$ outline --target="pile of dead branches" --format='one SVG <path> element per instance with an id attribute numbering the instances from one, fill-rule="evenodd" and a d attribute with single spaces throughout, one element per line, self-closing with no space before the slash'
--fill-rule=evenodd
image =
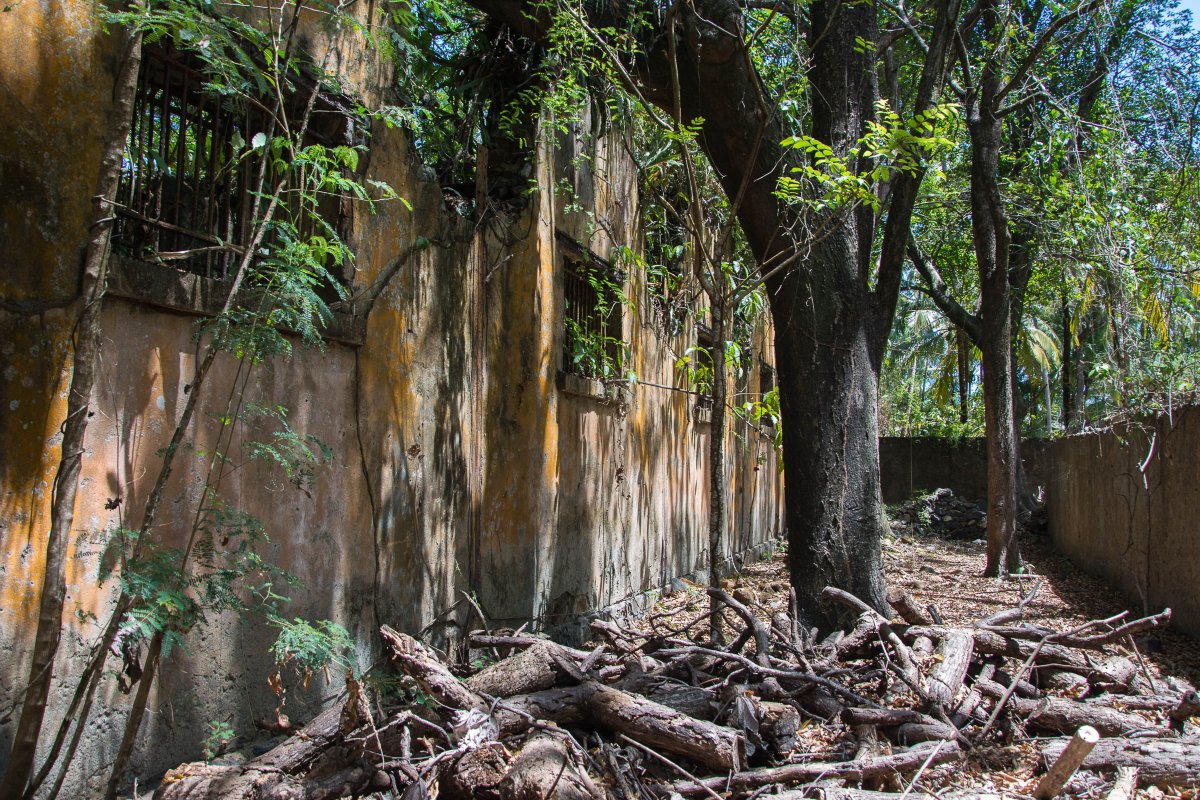
<path id="1" fill-rule="evenodd" d="M 1127 656 L 1105 654 L 1106 647 L 1168 623 L 1170 611 L 1128 622 L 1123 614 L 1063 632 L 1024 622 L 1027 602 L 963 628 L 942 625 L 936 607 L 920 609 L 906 595 L 892 598 L 898 620 L 888 620 L 846 592 L 827 588 L 825 598 L 848 609 L 855 625 L 818 643 L 787 613 L 764 617 L 722 590 L 709 593 L 723 616 L 727 645 L 691 633 L 709 627 L 705 617 L 665 634 L 597 620 L 591 649 L 575 649 L 521 632 L 476 632 L 468 638 L 474 654 L 492 654 L 493 663 L 461 678 L 420 641 L 384 626 L 380 633 L 392 666 L 418 686 L 427 702 L 373 712 L 359 684 L 350 681 L 348 699 L 269 752 L 240 766 L 189 764 L 169 772 L 154 798 L 320 799 L 349 796 L 505 800 L 654 800 L 664 798 L 812 797 L 858 799 L 925 796 L 937 767 L 1013 740 L 1033 741 L 1049 768 L 1032 794 L 1043 798 L 1058 794 L 1079 766 L 1098 775 L 1114 798 L 1141 785 L 1186 786 L 1200 775 L 1200 738 L 1187 719 L 1200 711 L 1200 699 L 1190 687 L 1166 689 Z M 826 747 L 799 746 L 801 730 L 817 724 L 836 732 Z M 938 796 L 982 796 L 978 791 Z"/>

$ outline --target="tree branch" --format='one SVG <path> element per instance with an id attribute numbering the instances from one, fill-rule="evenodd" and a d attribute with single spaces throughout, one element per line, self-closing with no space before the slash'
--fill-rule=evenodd
<path id="1" fill-rule="evenodd" d="M 924 256 L 914 238 L 910 237 L 908 242 L 907 251 L 910 259 L 925 283 L 924 290 L 949 320 L 965 331 L 974 345 L 978 347 L 982 339 L 982 322 L 978 315 L 972 314 L 960 305 L 949 293 L 948 288 L 934 264 Z"/>

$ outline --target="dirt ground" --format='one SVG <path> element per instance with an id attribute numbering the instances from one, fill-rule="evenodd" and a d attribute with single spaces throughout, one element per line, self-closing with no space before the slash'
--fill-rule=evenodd
<path id="1" fill-rule="evenodd" d="M 1013 606 L 1040 581 L 1037 594 L 1028 607 L 1025 621 L 1065 630 L 1128 610 L 1131 617 L 1162 610 L 1134 608 L 1105 582 L 1083 573 L 1052 549 L 1047 536 L 1025 533 L 1020 544 L 1028 573 L 1010 580 L 983 579 L 984 548 L 982 540 L 954 539 L 937 535 L 917 522 L 892 522 L 890 536 L 883 542 L 887 586 L 907 590 L 920 605 L 935 604 L 948 625 L 966 624 Z M 954 788 L 1028 796 L 1035 785 L 1040 770 L 1033 740 L 1020 740 L 975 750 L 965 763 L 928 770 L 916 787 L 935 792 Z M 1140 659 L 1145 671 L 1161 689 L 1179 689 L 1181 681 L 1200 686 L 1200 642 L 1168 630 L 1137 642 L 1137 653 L 1128 647 L 1110 646 L 1105 651 Z M 786 553 L 780 552 L 750 566 L 726 583 L 742 601 L 756 606 L 765 615 L 788 609 Z M 690 586 L 659 601 L 640 624 L 663 632 L 685 626 L 708 608 L 705 593 Z M 808 725 L 793 760 L 819 760 L 853 745 L 848 732 L 837 722 Z M 1068 787 L 1076 797 L 1104 797 L 1112 779 L 1080 772 Z M 1170 795 L 1152 787 L 1138 792 L 1137 797 L 1200 798 L 1198 788 Z"/>

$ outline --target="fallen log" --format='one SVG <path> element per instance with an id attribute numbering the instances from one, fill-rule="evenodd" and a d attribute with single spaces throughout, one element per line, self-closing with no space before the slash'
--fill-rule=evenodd
<path id="1" fill-rule="evenodd" d="M 1200 737 L 1180 738 L 1126 739 L 1106 739 L 1100 742 L 1083 761 L 1082 768 L 1093 770 L 1114 770 L 1120 767 L 1137 767 L 1141 782 L 1157 785 L 1161 788 L 1195 785 L 1200 779 Z M 1063 740 L 1055 740 L 1042 745 L 1041 752 L 1044 759 L 1050 763 L 1060 756 L 1067 743 Z"/>
<path id="2" fill-rule="evenodd" d="M 1137 731 L 1144 731 L 1155 727 L 1152 723 L 1137 715 L 1124 713 L 1109 707 L 1088 704 L 1064 698 L 1044 698 L 1037 701 L 1013 697 L 1009 706 L 1025 719 L 1026 725 L 1036 730 L 1070 734 L 1084 726 L 1090 726 L 1106 736 L 1121 736 Z"/>
<path id="3" fill-rule="evenodd" d="M 573 756 L 562 737 L 542 733 L 532 736 L 512 763 L 507 773 L 497 786 L 498 795 L 505 800 L 603 800 L 604 796 Z"/>
<path id="4" fill-rule="evenodd" d="M 1087 690 L 1090 684 L 1087 678 L 1077 673 L 1064 670 L 1048 669 L 1039 669 L 1036 674 L 1037 686 L 1046 691 L 1075 695 Z"/>
<path id="5" fill-rule="evenodd" d="M 850 788 L 819 787 L 808 788 L 786 791 L 768 796 L 773 800 L 805 800 L 809 798 L 816 800 L 904 800 L 911 797 L 915 800 L 929 799 L 944 800 L 1004 800 L 1005 795 L 980 793 L 975 791 L 954 791 L 931 794 L 919 790 L 902 793 L 896 793 Z"/>
<path id="6" fill-rule="evenodd" d="M 712 721 L 716 711 L 715 693 L 707 689 L 675 683 L 670 683 L 653 690 L 637 692 L 648 699 L 694 718 Z M 623 686 L 618 688 L 627 689 Z"/>
<path id="7" fill-rule="evenodd" d="M 974 651 L 974 638 L 968 631 L 952 631 L 940 641 L 935 652 L 936 664 L 926 685 L 926 691 L 933 700 L 947 709 L 952 707 L 954 700 L 966 677 Z"/>
<path id="8" fill-rule="evenodd" d="M 959 760 L 963 753 L 953 741 L 943 741 L 935 743 L 918 745 L 905 751 L 870 759 L 839 762 L 817 762 L 758 769 L 705 779 L 699 782 L 677 781 L 671 785 L 672 790 L 684 796 L 695 796 L 713 791 L 746 792 L 773 784 L 793 784 L 825 779 L 838 779 L 858 781 L 896 773 L 902 774 L 916 770 L 929 759 L 930 766 Z"/>
<path id="9" fill-rule="evenodd" d="M 906 623 L 918 625 L 930 625 L 933 621 L 927 613 L 919 607 L 910 594 L 900 589 L 894 589 L 888 592 L 887 599 L 889 604 Z"/>
<path id="10" fill-rule="evenodd" d="M 1037 652 L 1034 666 L 1068 670 L 1085 676 L 1093 683 L 1113 685 L 1123 685 L 1125 667 L 1123 663 L 1118 668 L 1112 665 L 1098 664 L 1070 648 L 1060 644 L 1035 642 L 1009 638 L 985 629 L 975 628 L 968 631 L 973 638 L 974 651 L 986 655 L 994 655 L 1023 660 Z M 964 631 L 968 629 L 939 626 L 897 626 L 896 632 L 902 637 L 910 640 L 923 635 L 940 641 L 955 631 Z"/>
<path id="11" fill-rule="evenodd" d="M 555 643 L 538 641 L 523 651 L 488 666 L 465 681 L 466 686 L 475 693 L 499 697 L 530 693 L 578 682 L 582 677 L 570 653 Z"/>
<path id="12" fill-rule="evenodd" d="M 380 630 L 380 634 L 387 648 L 393 663 L 417 682 L 423 690 L 444 705 L 461 711 L 476 710 L 489 713 L 489 703 L 465 685 L 423 645 L 414 638 L 384 625 Z"/>
<path id="13" fill-rule="evenodd" d="M 498 747 L 481 747 L 465 752 L 440 774 L 438 780 L 438 795 L 441 800 L 502 800 L 499 785 L 508 771 L 509 762 L 503 750 Z"/>
<path id="14" fill-rule="evenodd" d="M 294 780 L 293 776 L 304 771 L 330 747 L 341 740 L 341 708 L 335 706 L 325 711 L 302 729 L 300 733 L 287 739 L 267 753 L 242 765 L 212 765 L 202 762 L 184 764 L 167 772 L 154 795 L 155 800 L 263 800 L 268 797 L 302 797 L 302 782 Z"/>
<path id="15" fill-rule="evenodd" d="M 908 746 L 927 742 L 959 739 L 960 733 L 952 724 L 936 721 L 923 723 L 906 723 L 899 726 L 895 729 L 894 736 L 898 744 Z"/>
<path id="16" fill-rule="evenodd" d="M 979 690 L 981 694 L 992 699 L 999 699 L 1006 693 L 1007 687 L 996 680 L 985 678 L 981 676 L 973 682 L 973 687 Z M 1013 694 L 1018 697 L 1028 699 L 1037 699 L 1043 696 L 1038 688 L 1023 680 L 1017 682 Z M 1011 683 L 1011 677 L 997 671 L 996 677 Z"/>
<path id="17" fill-rule="evenodd" d="M 514 634 L 496 634 L 477 630 L 468 634 L 468 643 L 471 648 L 478 649 L 497 649 L 501 648 L 518 649 L 524 649 L 538 644 L 553 643 L 545 637 L 526 633 Z M 556 644 L 560 649 L 568 653 L 581 662 L 585 660 L 589 654 L 581 650 L 560 644 Z"/>
<path id="18" fill-rule="evenodd" d="M 706 721 L 694 719 L 657 703 L 594 682 L 583 685 L 587 698 L 586 703 L 590 721 L 614 731 L 619 731 L 643 743 L 713 769 L 725 771 L 739 769 L 744 760 L 744 740 L 735 731 Z"/>
<path id="19" fill-rule="evenodd" d="M 978 686 L 973 683 L 965 698 L 955 711 L 954 722 L 960 727 L 972 718 L 983 699 L 983 695 Z M 976 682 L 983 680 L 991 680 L 996 671 L 996 665 L 990 662 L 984 664 L 976 678 Z"/>
<path id="20" fill-rule="evenodd" d="M 924 723 L 936 721 L 932 718 L 914 709 L 904 708 L 848 708 L 842 710 L 841 717 L 842 721 L 849 725 L 867 725 L 889 727 L 909 723 Z"/>
<path id="21" fill-rule="evenodd" d="M 802 721 L 799 712 L 791 705 L 780 702 L 763 700 L 758 704 L 762 713 L 761 732 L 764 741 L 776 757 L 784 757 L 794 749 Z"/>

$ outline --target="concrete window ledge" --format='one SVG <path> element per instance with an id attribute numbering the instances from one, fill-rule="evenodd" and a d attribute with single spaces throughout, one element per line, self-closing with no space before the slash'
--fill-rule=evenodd
<path id="1" fill-rule="evenodd" d="M 606 384 L 602 381 L 559 370 L 557 374 L 557 387 L 564 394 L 587 398 L 603 404 L 624 406 L 627 398 L 628 389 L 620 384 Z"/>
<path id="2" fill-rule="evenodd" d="M 228 289 L 227 282 L 176 269 L 168 265 L 148 263 L 116 254 L 110 256 L 107 291 L 109 295 L 173 311 L 200 316 L 214 316 L 221 311 Z M 331 322 L 322 333 L 325 339 L 359 347 L 363 342 L 366 321 L 334 308 Z"/>

